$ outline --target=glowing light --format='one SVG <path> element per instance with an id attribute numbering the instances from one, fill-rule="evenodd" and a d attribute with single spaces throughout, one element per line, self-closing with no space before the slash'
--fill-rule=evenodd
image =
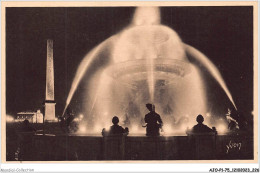
<path id="1" fill-rule="evenodd" d="M 86 130 L 86 126 L 84 125 L 80 125 L 79 127 L 79 131 L 80 133 L 84 133 L 88 130 Z"/>
<path id="2" fill-rule="evenodd" d="M 112 124 L 107 124 L 109 123 L 105 124 L 105 129 L 108 130 L 110 129 L 111 125 Z"/>
<path id="3" fill-rule="evenodd" d="M 82 115 L 84 114 L 80 114 L 79 117 L 79 119 L 83 119 L 84 116 Z"/>
<path id="4" fill-rule="evenodd" d="M 206 116 L 209 117 L 212 115 L 210 113 L 206 113 Z"/>
<path id="5" fill-rule="evenodd" d="M 95 133 L 101 133 L 103 128 L 99 125 L 96 125 L 93 130 L 94 130 Z"/>
<path id="6" fill-rule="evenodd" d="M 185 133 L 188 129 L 188 126 L 186 125 L 182 125 L 180 129 L 180 131 Z"/>
<path id="7" fill-rule="evenodd" d="M 138 133 L 138 126 L 137 125 L 133 125 L 130 130 L 131 133 Z"/>
<path id="8" fill-rule="evenodd" d="M 224 124 L 219 124 L 216 128 L 217 132 L 220 134 L 226 133 L 227 131 L 227 126 Z"/>
<path id="9" fill-rule="evenodd" d="M 8 115 L 6 115 L 6 122 L 13 122 L 14 120 L 14 118 L 12 116 Z"/>
<path id="10" fill-rule="evenodd" d="M 163 130 L 166 134 L 173 133 L 173 130 L 171 125 L 170 124 L 167 124 L 163 125 Z"/>

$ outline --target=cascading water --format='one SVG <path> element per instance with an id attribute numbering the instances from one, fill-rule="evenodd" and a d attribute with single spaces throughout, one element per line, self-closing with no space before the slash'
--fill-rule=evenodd
<path id="1" fill-rule="evenodd" d="M 84 104 L 82 112 L 85 115 L 84 122 L 80 125 L 86 127 L 94 132 L 101 132 L 103 127 L 109 127 L 111 124 L 111 120 L 114 115 L 118 116 L 121 124 L 129 127 L 130 131 L 135 133 L 144 131 L 141 126 L 144 123 L 143 118 L 147 112 L 145 104 L 151 102 L 156 105 L 156 110 L 162 117 L 165 122 L 165 130 L 169 129 L 184 132 L 187 127 L 195 124 L 195 117 L 199 114 L 206 114 L 207 110 L 206 97 L 204 88 L 205 84 L 201 76 L 200 71 L 196 66 L 190 63 L 186 55 L 197 60 L 205 67 L 221 86 L 236 109 L 236 107 L 231 95 L 225 84 L 225 83 L 218 70 L 205 56 L 195 49 L 190 46 L 183 43 L 176 32 L 169 28 L 160 24 L 160 17 L 159 8 L 153 7 L 141 7 L 136 9 L 133 21 L 129 26 L 119 33 L 103 42 L 91 51 L 82 61 L 76 73 L 66 104 L 65 111 L 71 100 L 81 80 L 88 80 L 85 94 L 89 101 Z M 89 67 L 94 62 L 101 59 L 109 60 L 107 64 L 103 65 L 97 70 L 91 73 L 90 77 L 84 78 L 84 74 L 88 72 Z M 109 52 L 104 55 L 104 51 Z"/>

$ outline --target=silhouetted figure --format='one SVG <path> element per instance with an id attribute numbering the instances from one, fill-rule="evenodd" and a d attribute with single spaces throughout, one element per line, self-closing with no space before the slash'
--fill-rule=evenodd
<path id="1" fill-rule="evenodd" d="M 78 122 L 74 121 L 75 117 L 75 116 L 70 108 L 68 107 L 66 111 L 66 114 L 63 116 L 59 117 L 59 123 L 61 128 L 63 132 L 68 133 L 72 133 L 77 131 L 78 129 Z"/>
<path id="2" fill-rule="evenodd" d="M 75 118 L 73 113 L 72 112 L 70 108 L 67 108 L 66 114 L 67 112 L 66 123 L 67 127 L 69 127 L 69 126 L 74 119 Z"/>
<path id="3" fill-rule="evenodd" d="M 119 121 L 119 118 L 116 116 L 115 115 L 112 119 L 112 122 L 113 124 L 110 128 L 108 132 L 104 129 L 102 130 L 102 134 L 103 136 L 110 135 L 116 135 L 123 134 L 127 134 L 129 133 L 129 129 L 126 127 L 125 129 L 121 126 L 118 125 Z"/>
<path id="4" fill-rule="evenodd" d="M 214 132 L 213 130 L 206 125 L 203 124 L 204 119 L 202 115 L 198 115 L 196 119 L 196 120 L 198 123 L 198 124 L 194 126 L 191 130 L 192 133 L 205 133 Z"/>
<path id="5" fill-rule="evenodd" d="M 232 110 L 228 109 L 228 113 L 226 114 L 226 118 L 228 122 L 228 128 L 230 131 L 234 131 L 239 129 L 238 123 L 234 118 L 233 119 L 231 115 L 231 111 Z"/>
<path id="6" fill-rule="evenodd" d="M 22 126 L 20 130 L 20 132 L 36 132 L 36 128 L 35 130 L 30 124 L 28 120 L 27 119 L 23 121 Z"/>
<path id="7" fill-rule="evenodd" d="M 125 132 L 125 129 L 122 127 L 118 125 L 119 121 L 119 118 L 116 116 L 115 115 L 112 119 L 112 123 L 114 124 L 110 127 L 110 133 L 113 134 L 121 134 Z"/>
<path id="8" fill-rule="evenodd" d="M 162 126 L 163 123 L 161 119 L 160 115 L 155 112 L 155 106 L 149 103 L 147 104 L 146 105 L 147 109 L 150 111 L 147 115 L 146 113 L 144 120 L 145 120 L 145 123 L 147 123 L 146 128 L 147 126 L 146 131 L 146 136 L 159 136 L 160 134 L 159 130 Z"/>
<path id="9" fill-rule="evenodd" d="M 190 130 L 186 131 L 186 132 L 188 136 L 188 144 L 187 149 L 190 154 L 190 158 L 193 160 L 198 160 L 215 159 L 215 153 L 216 143 L 215 136 L 217 133 L 216 129 L 214 126 L 212 129 L 208 127 L 209 126 L 203 124 L 204 119 L 202 115 L 198 115 L 196 119 L 196 120 L 198 123 L 197 125 L 193 126 L 194 127 Z"/>
<path id="10" fill-rule="evenodd" d="M 217 134 L 217 132 L 216 127 L 212 127 L 213 132 L 216 134 Z"/>

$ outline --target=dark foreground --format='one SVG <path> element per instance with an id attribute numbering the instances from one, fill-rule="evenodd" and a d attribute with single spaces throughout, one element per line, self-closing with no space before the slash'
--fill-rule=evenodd
<path id="1" fill-rule="evenodd" d="M 67 160 L 71 161 L 80 160 L 88 160 L 92 161 L 99 160 L 199 160 L 249 160 L 253 159 L 253 138 L 249 135 L 241 135 L 236 134 L 230 135 L 210 135 L 210 134 L 187 136 L 161 136 L 157 137 L 135 136 L 112 136 L 108 137 L 79 135 L 53 135 L 49 134 L 43 135 L 36 135 L 29 133 L 18 134 L 25 140 L 19 144 L 20 148 L 19 152 L 12 150 L 11 146 L 7 146 L 7 160 L 42 161 L 63 161 Z"/>

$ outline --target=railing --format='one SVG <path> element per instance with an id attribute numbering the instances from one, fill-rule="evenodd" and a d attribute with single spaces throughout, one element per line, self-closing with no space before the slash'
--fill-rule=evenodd
<path id="1" fill-rule="evenodd" d="M 121 135 L 117 136 L 93 136 L 61 135 L 31 135 L 31 140 L 27 140 L 27 145 L 19 145 L 22 147 L 27 147 L 26 150 L 21 147 L 22 156 L 21 160 L 49 161 L 53 160 L 57 161 L 72 160 L 88 160 L 92 161 L 99 160 L 220 160 L 253 159 L 253 137 L 249 135 L 220 135 L 204 134 L 202 135 L 176 136 L 167 136 L 169 137 L 161 136 L 156 137 L 136 136 L 125 136 Z M 32 147 L 29 150 L 28 147 Z"/>

